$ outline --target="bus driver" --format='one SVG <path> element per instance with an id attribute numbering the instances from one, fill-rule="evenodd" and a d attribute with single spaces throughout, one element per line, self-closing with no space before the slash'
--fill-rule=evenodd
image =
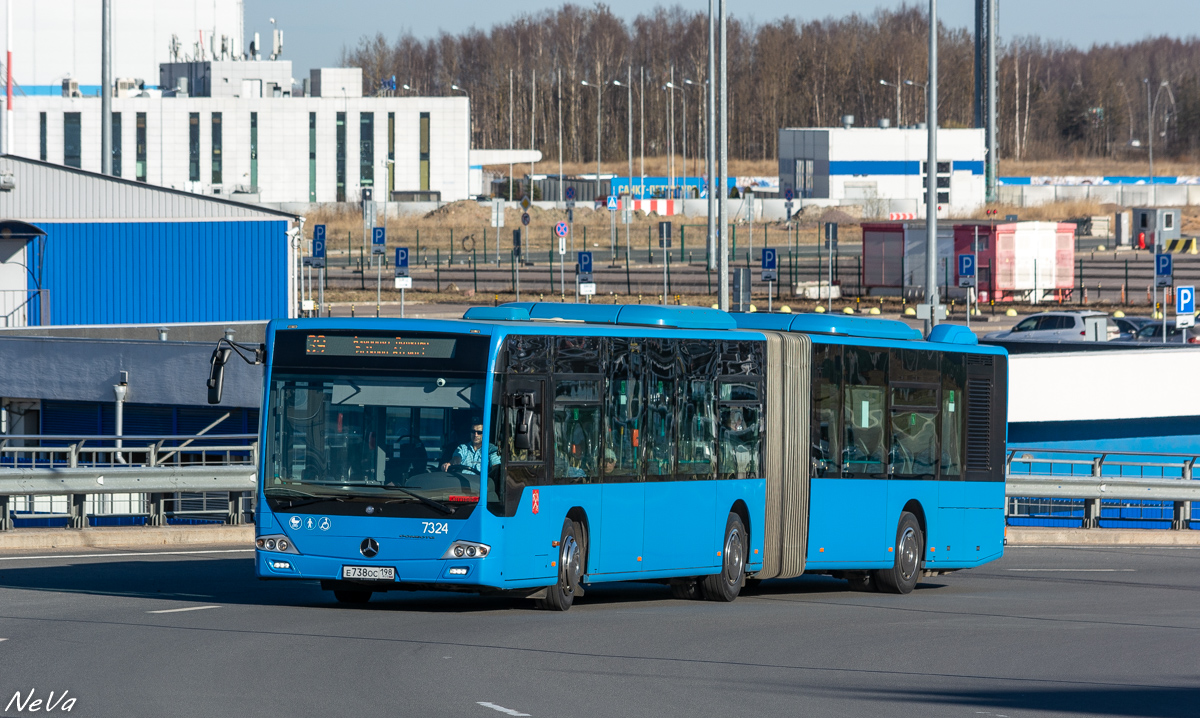
<path id="1" fill-rule="evenodd" d="M 482 458 L 483 426 L 481 420 L 473 420 L 471 426 L 471 444 L 460 444 L 452 454 L 450 460 L 442 463 L 440 468 L 443 472 L 448 471 L 452 465 L 461 465 L 478 473 L 482 473 Z M 489 444 L 488 450 L 489 458 L 489 468 L 500 465 L 500 455 L 496 446 Z"/>

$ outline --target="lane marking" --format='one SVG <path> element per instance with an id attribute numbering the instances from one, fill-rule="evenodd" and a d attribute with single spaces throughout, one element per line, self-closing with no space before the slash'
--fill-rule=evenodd
<path id="1" fill-rule="evenodd" d="M 9 639 L 5 638 L 0 638 L 0 642 L 6 641 Z"/>
<path id="2" fill-rule="evenodd" d="M 219 608 L 221 606 L 215 605 L 209 605 L 205 606 L 200 606 L 190 607 L 171 609 L 148 611 L 145 613 L 152 614 L 163 614 L 194 611 Z"/>
<path id="3" fill-rule="evenodd" d="M 132 552 L 98 554 L 63 554 L 28 556 L 14 556 L 0 557 L 0 561 L 35 560 L 89 558 L 124 557 L 150 556 L 220 554 L 231 553 L 244 553 L 255 552 L 254 548 L 244 549 L 201 550 L 189 551 Z"/>
<path id="4" fill-rule="evenodd" d="M 512 716 L 528 717 L 531 714 L 524 713 L 488 702 L 479 701 L 477 704 L 490 709 Z"/>
<path id="5" fill-rule="evenodd" d="M 1020 572 L 1049 572 L 1060 573 L 1093 574 L 1133 573 L 1139 569 L 1131 568 L 1007 568 L 1003 570 L 1020 570 Z"/>

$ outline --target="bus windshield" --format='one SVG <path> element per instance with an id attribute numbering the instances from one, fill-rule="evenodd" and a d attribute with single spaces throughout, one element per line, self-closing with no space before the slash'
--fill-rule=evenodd
<path id="1" fill-rule="evenodd" d="M 378 375 L 276 373 L 271 379 L 263 493 L 273 510 L 353 514 L 376 513 L 387 516 L 465 518 L 480 500 L 481 471 L 500 462 L 495 447 L 482 447 L 484 378 L 461 375 L 405 377 Z"/>

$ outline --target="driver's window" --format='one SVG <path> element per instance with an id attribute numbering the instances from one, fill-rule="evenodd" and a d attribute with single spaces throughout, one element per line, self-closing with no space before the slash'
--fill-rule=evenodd
<path id="1" fill-rule="evenodd" d="M 1013 330 L 1015 332 L 1031 331 L 1037 328 L 1040 318 L 1036 317 L 1031 317 L 1022 321 L 1015 326 Z"/>

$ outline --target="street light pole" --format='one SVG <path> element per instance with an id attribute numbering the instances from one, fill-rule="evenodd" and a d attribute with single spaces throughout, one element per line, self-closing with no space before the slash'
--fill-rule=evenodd
<path id="1" fill-rule="evenodd" d="M 880 79 L 880 84 L 884 86 L 895 87 L 896 117 L 896 127 L 898 128 L 902 125 L 901 116 L 901 90 L 902 86 L 901 82 L 893 83 Z"/>
<path id="2" fill-rule="evenodd" d="M 629 189 L 627 193 L 627 199 L 630 203 L 629 208 L 623 208 L 624 211 L 632 212 L 633 185 L 632 180 L 632 68 L 630 64 L 627 71 L 627 82 L 623 84 L 618 80 L 614 80 L 613 84 L 619 87 L 624 86 L 627 90 L 627 135 L 628 139 L 627 154 L 629 177 Z M 626 256 L 630 254 L 630 223 L 625 220 L 626 230 Z"/>
<path id="3" fill-rule="evenodd" d="M 709 271 L 717 269 L 716 224 L 716 203 L 714 179 L 714 162 L 716 158 L 715 98 L 716 86 L 715 0 L 709 0 L 709 43 L 707 91 L 706 183 L 707 199 L 707 267 Z"/>
<path id="4" fill-rule="evenodd" d="M 928 100 L 927 121 L 928 141 L 926 171 L 926 220 L 927 234 L 926 243 L 925 302 L 930 316 L 925 321 L 925 333 L 927 337 L 937 323 L 937 296 L 936 269 L 937 247 L 937 201 L 938 197 L 937 178 L 937 141 L 938 109 L 937 84 L 938 80 L 937 39 L 937 0 L 930 0 L 929 56 L 928 63 L 929 77 L 927 91 Z"/>
<path id="5" fill-rule="evenodd" d="M 580 83 L 584 86 L 592 87 L 597 90 L 597 159 L 596 184 L 595 199 L 601 196 L 600 188 L 601 146 L 601 118 L 602 96 L 603 86 L 608 83 L 603 82 L 596 84 L 591 84 L 585 80 Z"/>
<path id="6" fill-rule="evenodd" d="M 1150 184 L 1153 184 L 1154 171 L 1153 164 L 1154 133 L 1153 120 L 1153 114 L 1151 102 L 1150 89 L 1148 77 L 1143 80 L 1146 89 L 1148 122 L 1148 148 L 1149 168 Z"/>
<path id="7" fill-rule="evenodd" d="M 720 194 L 718 263 L 719 285 L 718 308 L 724 311 L 730 311 L 730 297 L 728 215 L 728 103 L 727 64 L 727 15 L 726 0 L 720 0 L 720 81 L 719 140 L 718 159 L 720 171 L 717 190 Z"/>

